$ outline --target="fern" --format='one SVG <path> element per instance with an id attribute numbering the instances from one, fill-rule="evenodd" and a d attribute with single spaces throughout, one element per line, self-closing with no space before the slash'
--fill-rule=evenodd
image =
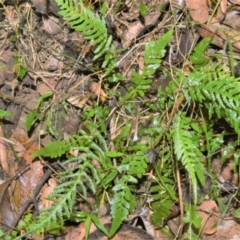
<path id="1" fill-rule="evenodd" d="M 149 160 L 148 160 L 146 155 L 144 151 L 143 150 L 137 151 L 133 154 L 129 156 L 129 155 L 122 159 L 121 166 L 128 164 L 128 174 L 134 176 L 134 175 L 140 178 L 146 173 L 146 170 L 148 166 L 148 164 L 147 164 Z M 139 144 L 139 146 L 146 149 L 146 147 Z M 138 145 L 137 147 L 136 145 L 136 150 L 138 147 Z"/>
<path id="2" fill-rule="evenodd" d="M 112 43 L 112 36 L 108 36 L 104 18 L 96 17 L 92 11 L 88 8 L 84 6 L 84 4 L 82 0 L 77 1 L 73 0 L 56 0 L 57 4 L 59 5 L 60 9 L 59 15 L 63 17 L 71 27 L 82 34 L 88 40 L 92 42 L 95 47 L 94 52 L 94 60 L 95 60 L 103 56 L 106 56 L 102 65 L 102 68 L 107 68 L 105 75 L 108 75 L 114 68 L 117 61 L 114 57 L 115 49 Z"/>
<path id="3" fill-rule="evenodd" d="M 96 125 L 89 123 L 89 126 L 94 127 L 90 130 L 92 134 L 91 136 L 82 130 L 78 135 L 74 135 L 69 138 L 69 141 L 65 140 L 49 144 L 48 146 L 35 152 L 34 156 L 40 156 L 58 157 L 66 153 L 71 149 L 77 149 L 80 153 L 78 157 L 71 157 L 62 163 L 63 166 L 66 170 L 60 173 L 60 178 L 61 184 L 55 188 L 49 199 L 55 202 L 55 204 L 49 208 L 43 210 L 38 218 L 34 221 L 34 225 L 29 228 L 27 233 L 21 236 L 21 238 L 33 232 L 39 232 L 43 229 L 49 229 L 58 226 L 63 226 L 65 220 L 70 218 L 73 210 L 73 206 L 76 201 L 76 188 L 81 189 L 82 194 L 86 199 L 87 195 L 87 185 L 95 194 L 97 185 L 100 181 L 100 174 L 97 168 L 92 162 L 92 160 L 98 161 L 100 167 L 104 168 L 104 164 L 109 163 L 102 148 L 97 145 L 101 144 L 106 151 L 106 142 L 97 129 Z"/>
<path id="4" fill-rule="evenodd" d="M 71 146 L 70 142 L 66 140 L 61 140 L 63 141 L 58 141 L 49 143 L 49 145 L 34 152 L 33 155 L 34 158 L 39 156 L 43 156 L 47 157 L 56 158 L 61 156 L 70 150 Z"/>
<path id="5" fill-rule="evenodd" d="M 204 168 L 202 164 L 203 156 L 198 147 L 199 140 L 194 133 L 194 132 L 189 129 L 189 126 L 192 120 L 183 114 L 178 114 L 175 119 L 173 127 L 173 131 L 174 151 L 177 158 L 183 165 L 189 173 L 189 177 L 193 185 L 194 201 L 195 205 L 197 202 L 197 178 L 203 186 L 205 185 Z"/>
<path id="6" fill-rule="evenodd" d="M 136 207 L 136 202 L 135 198 L 132 194 L 130 188 L 126 185 L 130 182 L 131 183 L 137 183 L 136 179 L 130 176 L 125 176 L 120 179 L 119 183 L 114 186 L 113 189 L 116 193 L 113 198 L 110 204 L 111 204 L 111 214 L 113 218 L 112 225 L 109 233 L 109 237 L 112 237 L 121 225 L 123 221 L 127 219 L 127 215 L 128 216 L 130 211 Z"/>
<path id="7" fill-rule="evenodd" d="M 150 88 L 152 81 L 152 80 L 148 78 L 152 77 L 155 74 L 156 70 L 160 67 L 161 59 L 165 56 L 166 50 L 165 51 L 166 46 L 171 38 L 174 30 L 170 30 L 159 39 L 159 40 L 148 43 L 145 48 L 144 59 L 144 67 L 142 75 L 133 70 L 132 72 L 132 76 L 130 80 L 133 84 L 134 82 L 134 87 L 131 87 L 125 97 L 125 101 L 131 98 L 133 98 L 137 95 L 143 97 L 144 97 L 144 91 L 149 88 Z"/>
<path id="8" fill-rule="evenodd" d="M 209 119 L 216 115 L 218 119 L 219 118 L 223 117 L 236 132 L 240 138 L 240 122 L 239 124 L 240 116 L 240 98 L 239 93 L 240 83 L 240 79 L 232 76 L 225 71 L 223 69 L 219 64 L 214 65 L 216 66 L 209 67 L 204 70 L 204 72 L 200 71 L 191 73 L 189 79 L 189 90 L 192 100 L 196 101 L 204 105 L 208 109 Z"/>
<path id="9" fill-rule="evenodd" d="M 204 103 L 209 109 L 209 114 L 211 119 L 212 114 L 216 113 L 218 117 L 223 116 L 222 112 L 229 109 L 238 113 L 240 112 L 240 98 L 239 94 L 240 80 L 230 75 L 224 71 L 218 64 L 214 66 L 207 68 L 203 71 L 194 72 L 191 74 L 189 79 L 190 93 L 192 99 L 201 103 Z"/>
<path id="10" fill-rule="evenodd" d="M 62 181 L 65 181 L 56 188 L 55 188 L 53 192 L 50 196 L 49 199 L 55 202 L 56 204 L 46 209 L 42 210 L 40 215 L 34 222 L 33 226 L 31 225 L 27 228 L 28 232 L 20 237 L 15 239 L 22 239 L 22 237 L 26 236 L 31 233 L 36 232 L 40 233 L 42 229 L 50 229 L 55 227 L 53 226 L 63 226 L 65 220 L 69 219 L 71 215 L 73 210 L 73 206 L 76 200 L 76 188 L 79 187 L 81 188 L 84 196 L 86 197 L 87 190 L 86 189 L 86 184 L 83 183 L 87 180 L 92 191 L 95 193 L 96 187 L 96 182 L 99 181 L 98 175 L 95 168 L 89 161 L 86 156 L 85 161 L 77 167 L 68 170 L 60 174 Z M 77 157 L 75 160 L 79 160 Z"/>

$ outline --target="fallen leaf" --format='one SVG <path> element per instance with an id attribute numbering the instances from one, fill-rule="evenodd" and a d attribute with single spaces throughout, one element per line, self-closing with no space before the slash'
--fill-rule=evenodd
<path id="1" fill-rule="evenodd" d="M 202 1 L 196 0 L 185 0 L 186 6 L 188 10 L 190 15 L 194 21 L 196 21 L 200 23 L 206 23 L 209 17 L 208 11 L 207 0 L 200 0 Z"/>
<path id="2" fill-rule="evenodd" d="M 4 182 L 5 183 L 0 184 L 0 222 L 1 228 L 11 227 L 12 224 L 15 218 L 15 213 L 12 206 L 10 198 L 9 187 L 11 183 L 13 180 L 13 178 L 9 180 Z"/>
<path id="3" fill-rule="evenodd" d="M 91 95 L 89 92 L 86 92 L 83 94 L 72 95 L 66 100 L 70 103 L 75 106 L 79 108 L 83 108 L 86 104 L 86 103 L 89 99 Z"/>
<path id="4" fill-rule="evenodd" d="M 20 201 L 21 205 L 25 203 L 29 197 L 30 196 L 32 195 L 33 191 L 36 187 L 42 178 L 44 174 L 43 170 L 43 166 L 40 161 L 37 161 L 30 164 L 30 169 L 24 174 L 20 176 L 18 180 L 20 185 Z"/>
<path id="5" fill-rule="evenodd" d="M 217 221 L 219 220 L 220 216 L 218 207 L 215 201 L 209 200 L 207 201 L 203 201 L 199 207 L 197 211 L 202 219 L 201 225 L 202 231 L 202 233 L 207 234 L 212 234 L 216 232 L 217 230 Z"/>
<path id="6" fill-rule="evenodd" d="M 69 227 L 67 230 L 68 233 L 67 234 L 65 237 L 65 240 L 73 240 L 71 239 L 80 240 L 84 240 L 85 238 L 85 232 L 86 234 L 85 227 L 85 223 L 81 223 L 76 227 Z M 99 219 L 103 225 L 111 222 L 111 219 L 108 217 L 103 217 Z M 97 229 L 96 227 L 92 222 L 89 231 L 89 235 Z"/>
<path id="7" fill-rule="evenodd" d="M 107 101 L 106 100 L 107 95 L 106 94 L 102 89 L 100 83 L 96 82 L 92 82 L 90 88 L 92 92 L 96 95 L 100 97 L 100 101 L 103 102 Z"/>
<path id="8" fill-rule="evenodd" d="M 0 125 L 0 163 L 2 167 L 5 172 L 5 173 L 9 174 L 10 172 L 9 166 L 8 163 L 7 151 L 6 146 L 6 141 L 4 139 L 4 135 L 2 127 Z"/>
<path id="9" fill-rule="evenodd" d="M 221 9 L 224 14 L 227 12 L 227 0 L 221 0 L 220 5 Z"/>
<path id="10" fill-rule="evenodd" d="M 57 186 L 57 183 L 55 179 L 51 178 L 47 181 L 49 182 L 43 186 L 42 191 L 41 197 L 42 201 L 42 209 L 47 208 L 53 205 L 54 203 L 53 201 L 49 200 L 48 199 L 49 196 Z"/>

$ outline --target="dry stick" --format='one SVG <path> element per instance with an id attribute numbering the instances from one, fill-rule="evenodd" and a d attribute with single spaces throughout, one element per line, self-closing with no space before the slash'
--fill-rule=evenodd
<path id="1" fill-rule="evenodd" d="M 35 203 L 36 196 L 38 195 L 43 186 L 47 180 L 51 175 L 54 172 L 50 169 L 48 169 L 45 173 L 42 179 L 34 190 L 32 196 L 31 195 L 27 201 L 26 201 L 21 209 L 18 214 L 18 215 L 12 224 L 12 227 L 15 228 L 25 212 L 31 203 Z"/>

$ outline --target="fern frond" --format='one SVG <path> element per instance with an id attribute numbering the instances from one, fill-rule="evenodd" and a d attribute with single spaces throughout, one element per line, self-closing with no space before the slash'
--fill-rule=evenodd
<path id="1" fill-rule="evenodd" d="M 125 164 L 129 164 L 128 167 L 128 174 L 134 176 L 134 175 L 138 177 L 139 178 L 141 178 L 146 172 L 148 164 L 147 164 L 149 160 L 143 152 L 140 152 L 136 153 L 132 156 L 128 156 L 123 159 L 121 163 L 121 166 L 124 166 Z"/>
<path id="2" fill-rule="evenodd" d="M 130 188 L 127 185 L 123 184 L 118 184 L 112 189 L 114 190 L 118 190 L 111 202 L 111 214 L 113 218 L 111 229 L 109 233 L 109 237 L 113 236 L 118 229 L 121 225 L 124 220 L 126 220 L 129 214 L 130 210 L 133 205 L 137 206 L 136 205 L 135 199 L 131 192 Z"/>
<path id="3" fill-rule="evenodd" d="M 155 72 L 160 66 L 161 60 L 165 55 L 166 51 L 165 49 L 171 38 L 173 33 L 173 30 L 170 30 L 162 36 L 161 37 L 159 40 L 148 43 L 145 48 L 144 58 L 144 62 L 145 66 L 144 65 L 143 75 L 146 77 L 152 76 Z"/>
<path id="4" fill-rule="evenodd" d="M 236 113 L 240 113 L 240 97 L 239 93 L 240 85 L 240 79 L 234 77 L 227 73 L 218 65 L 211 67 L 207 68 L 203 71 L 194 72 L 190 74 L 189 83 L 190 87 L 189 91 L 191 96 L 193 100 L 204 104 L 209 110 L 210 119 L 212 115 L 215 112 L 219 118 L 224 116 L 224 111 L 230 109 Z"/>
<path id="5" fill-rule="evenodd" d="M 61 9 L 59 13 L 68 23 L 74 29 L 82 33 L 86 39 L 91 40 L 95 46 L 98 46 L 94 51 L 95 55 L 94 60 L 100 57 L 109 49 L 112 42 L 111 37 L 108 37 L 104 19 L 100 19 L 100 18 L 95 16 L 89 8 L 85 7 L 82 0 L 77 1 L 71 0 L 55 0 Z"/>
<path id="6" fill-rule="evenodd" d="M 33 153 L 33 157 L 43 156 L 47 157 L 56 158 L 61 156 L 66 153 L 70 150 L 71 145 L 67 140 L 63 140 L 61 141 L 51 142 L 49 145 L 36 151 Z"/>
<path id="7" fill-rule="evenodd" d="M 161 60 L 165 55 L 166 50 L 165 49 L 166 45 L 168 44 L 173 33 L 173 30 L 170 30 L 170 31 L 163 35 L 159 40 L 148 43 L 145 48 L 144 59 L 144 67 L 142 75 L 133 70 L 132 72 L 132 76 L 130 80 L 131 82 L 135 84 L 136 87 L 131 89 L 130 90 L 126 95 L 124 99 L 127 100 L 131 98 L 135 97 L 135 95 L 139 95 L 140 97 L 144 97 L 145 92 L 143 91 L 150 88 L 152 81 L 152 80 L 148 78 L 153 76 L 153 75 L 160 66 Z"/>
<path id="8" fill-rule="evenodd" d="M 78 149 L 79 153 L 79 157 L 71 157 L 63 162 L 62 164 L 66 170 L 60 173 L 60 178 L 61 184 L 57 186 L 49 197 L 55 204 L 49 208 L 43 210 L 38 218 L 34 222 L 34 226 L 25 234 L 21 236 L 21 238 L 33 232 L 40 232 L 43 228 L 48 229 L 55 226 L 62 226 L 65 220 L 69 219 L 73 210 L 73 206 L 76 201 L 76 197 L 77 189 L 81 191 L 83 195 L 86 199 L 88 190 L 89 189 L 95 194 L 97 184 L 100 183 L 101 177 L 97 167 L 91 162 L 94 160 L 98 161 L 99 167 L 103 168 L 102 159 L 104 159 L 104 151 L 93 141 L 100 142 L 104 147 L 107 143 L 103 143 L 104 139 L 96 127 L 94 130 L 94 135 L 90 136 L 85 131 L 80 131 L 79 135 L 74 135 L 69 138 L 69 141 L 65 140 L 57 142 L 51 143 L 46 147 L 39 150 L 34 153 L 35 156 L 44 156 L 57 157 L 63 154 L 68 155 L 69 149 Z"/>
<path id="9" fill-rule="evenodd" d="M 181 162 L 188 172 L 191 181 L 193 186 L 194 198 L 194 203 L 197 204 L 197 178 L 203 186 L 205 184 L 204 171 L 204 167 L 201 163 L 203 158 L 202 154 L 198 148 L 199 140 L 189 128 L 191 119 L 184 116 L 184 114 L 180 114 L 176 116 L 173 128 L 174 151 L 178 160 Z"/>
<path id="10" fill-rule="evenodd" d="M 236 132 L 238 134 L 238 138 L 240 138 L 240 112 L 237 112 L 233 110 L 229 109 L 225 109 L 225 114 L 226 120 L 230 125 Z"/>
<path id="11" fill-rule="evenodd" d="M 38 232 L 45 228 L 47 229 L 56 224 L 59 225 L 63 225 L 65 220 L 70 218 L 70 216 L 73 210 L 73 206 L 76 200 L 76 188 L 80 187 L 82 191 L 84 196 L 87 197 L 87 191 L 85 182 L 87 181 L 90 188 L 95 194 L 96 188 L 96 183 L 99 179 L 97 172 L 95 168 L 88 160 L 74 168 L 68 169 L 62 173 L 60 173 L 61 178 L 64 182 L 55 188 L 51 195 L 50 194 L 49 199 L 55 202 L 55 205 L 43 210 L 40 215 L 35 221 L 34 227 L 33 227 L 25 234 L 29 234 L 34 232 Z M 22 235 L 22 237 L 26 235 Z M 74 159 L 77 160 L 77 158 Z"/>

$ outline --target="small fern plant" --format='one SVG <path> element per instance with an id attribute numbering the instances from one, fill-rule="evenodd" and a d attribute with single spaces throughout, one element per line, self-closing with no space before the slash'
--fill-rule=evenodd
<path id="1" fill-rule="evenodd" d="M 147 103 L 142 107 L 151 106 L 149 115 L 160 114 L 161 116 L 156 126 L 151 126 L 147 129 L 139 129 L 140 135 L 149 134 L 150 144 L 139 143 L 130 140 L 126 143 L 132 124 L 124 126 L 118 138 L 114 139 L 115 151 L 109 151 L 106 139 L 108 138 L 106 129 L 99 130 L 99 126 L 91 122 L 91 116 L 86 123 L 88 131 L 82 131 L 66 140 L 54 142 L 34 153 L 34 157 L 43 156 L 55 159 L 60 157 L 64 159 L 62 163 L 64 171 L 60 173 L 59 185 L 49 198 L 56 203 L 51 207 L 41 212 L 40 216 L 33 220 L 26 232 L 21 238 L 32 232 L 38 232 L 42 230 L 64 225 L 64 221 L 75 218 L 89 223 L 89 219 L 97 219 L 94 214 L 90 215 L 86 213 L 77 213 L 73 211 L 77 196 L 76 189 L 80 189 L 81 197 L 86 198 L 89 191 L 106 201 L 105 192 L 107 192 L 113 220 L 111 228 L 107 234 L 110 238 L 118 230 L 122 223 L 136 207 L 138 203 L 134 194 L 139 183 L 142 183 L 149 170 L 153 170 L 155 175 L 149 189 L 153 212 L 152 217 L 154 223 L 162 225 L 167 218 L 173 203 L 177 201 L 179 197 L 176 192 L 176 182 L 174 168 L 186 173 L 191 183 L 194 195 L 192 204 L 197 205 L 198 201 L 198 187 L 199 183 L 204 186 L 205 182 L 204 168 L 205 170 L 204 152 L 211 154 L 217 150 L 224 134 L 214 135 L 213 126 L 217 119 L 224 118 L 239 136 L 240 97 L 238 93 L 239 85 L 239 80 L 226 73 L 218 64 L 213 64 L 204 57 L 204 52 L 208 43 L 206 39 L 200 43 L 190 57 L 192 64 L 199 65 L 191 72 L 185 75 L 181 70 L 176 70 L 171 81 L 166 89 L 159 88 L 156 104 Z M 102 60 L 101 67 L 105 76 L 114 75 L 117 84 L 124 79 L 120 73 L 116 74 L 114 67 L 118 59 L 115 54 L 111 36 L 108 36 L 104 19 L 96 16 L 92 11 L 84 6 L 83 1 L 61 0 L 56 0 L 61 9 L 60 13 L 70 26 L 84 35 L 86 39 L 93 42 L 95 59 Z M 165 53 L 165 49 L 174 31 L 170 30 L 161 38 L 146 45 L 144 57 L 144 67 L 142 75 L 133 70 L 130 80 L 132 85 L 127 94 L 121 98 L 120 105 L 126 104 L 127 110 L 132 111 L 134 106 L 131 102 L 144 100 L 145 92 L 150 87 L 157 70 L 160 66 Z M 157 156 L 157 166 L 149 166 L 149 160 L 146 154 L 150 147 L 159 148 Z M 78 157 L 73 157 L 68 153 L 73 150 L 78 151 Z M 197 120 L 199 116 L 203 119 L 203 123 Z M 205 141 L 202 147 L 199 143 L 203 139 Z M 102 119 L 99 125 L 105 125 Z M 100 207 L 96 205 L 92 212 Z M 99 224 L 105 233 L 104 227 Z"/>
<path id="2" fill-rule="evenodd" d="M 95 130 L 88 134 L 82 130 L 78 135 L 71 136 L 69 140 L 56 141 L 51 143 L 46 147 L 39 150 L 34 153 L 34 156 L 47 156 L 51 158 L 56 158 L 68 153 L 71 150 L 76 150 L 80 152 L 79 157 L 72 157 L 69 155 L 68 159 L 62 163 L 62 167 L 67 170 L 60 173 L 60 180 L 61 182 L 57 188 L 55 188 L 49 199 L 56 203 L 49 208 L 42 210 L 39 217 L 26 227 L 27 233 L 19 238 L 20 239 L 30 233 L 36 232 L 40 232 L 44 229 L 50 230 L 58 226 L 58 228 L 63 227 L 65 220 L 70 219 L 76 199 L 77 189 L 79 188 L 84 198 L 87 198 L 87 191 L 91 190 L 94 194 L 96 191 L 96 187 L 100 181 L 101 175 L 92 162 L 93 160 L 98 162 L 100 168 L 104 168 L 108 161 L 104 153 L 106 150 L 106 142 L 99 132 Z M 91 125 L 93 129 L 97 129 L 96 126 Z M 101 148 L 97 146 L 101 144 Z"/>

